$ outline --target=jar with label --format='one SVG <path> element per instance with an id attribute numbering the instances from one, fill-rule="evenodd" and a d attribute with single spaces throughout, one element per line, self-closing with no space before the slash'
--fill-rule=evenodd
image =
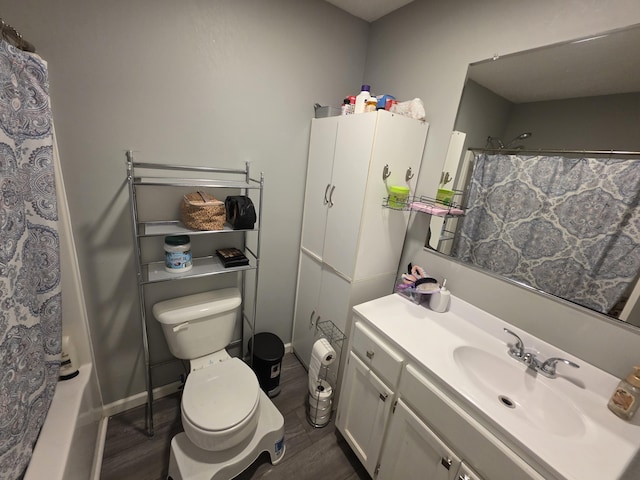
<path id="1" fill-rule="evenodd" d="M 609 402 L 608 407 L 613 413 L 626 420 L 630 420 L 636 412 L 640 404 L 640 366 L 636 366 L 632 372 L 624 379 L 620 381 Z"/>
<path id="2" fill-rule="evenodd" d="M 190 239 L 188 235 L 178 235 L 174 236 L 169 236 L 165 237 L 165 242 L 164 246 L 165 254 L 165 270 L 170 273 L 182 273 L 191 270 L 192 266 L 192 259 Z"/>

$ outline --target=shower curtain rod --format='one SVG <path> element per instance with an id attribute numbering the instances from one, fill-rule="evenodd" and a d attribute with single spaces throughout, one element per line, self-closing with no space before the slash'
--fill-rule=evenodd
<path id="1" fill-rule="evenodd" d="M 22 35 L 13 27 L 5 22 L 4 19 L 0 18 L 0 33 L 3 38 L 12 45 L 17 48 L 24 51 L 34 53 L 36 52 L 34 45 L 24 39 Z"/>
<path id="2" fill-rule="evenodd" d="M 599 155 L 623 155 L 640 156 L 640 151 L 601 150 L 576 150 L 554 149 L 499 149 L 477 148 L 469 148 L 470 151 L 482 153 L 497 153 L 512 154 L 523 153 L 546 154 L 566 154 Z"/>

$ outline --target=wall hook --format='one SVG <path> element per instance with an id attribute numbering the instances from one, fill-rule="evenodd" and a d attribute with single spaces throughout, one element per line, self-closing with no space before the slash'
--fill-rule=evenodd
<path id="1" fill-rule="evenodd" d="M 414 172 L 413 174 L 412 169 L 413 168 L 409 167 L 406 172 L 405 179 L 407 182 L 413 178 L 414 176 Z"/>
<path id="2" fill-rule="evenodd" d="M 383 181 L 387 181 L 386 180 L 391 174 L 388 164 L 386 164 L 383 169 L 382 177 Z"/>

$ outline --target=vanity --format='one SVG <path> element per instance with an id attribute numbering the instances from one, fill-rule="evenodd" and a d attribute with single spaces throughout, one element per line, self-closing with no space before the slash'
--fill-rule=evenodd
<path id="1" fill-rule="evenodd" d="M 607 402 L 619 379 L 563 351 L 452 295 L 450 309 L 444 313 L 436 313 L 397 293 L 354 306 L 347 356 L 335 425 L 369 473 L 375 480 L 400 479 L 485 480 L 556 479 L 605 480 L 638 478 L 626 469 L 640 448 L 640 414 L 631 422 L 622 421 L 607 409 Z M 555 375 L 546 376 L 532 367 L 531 358 L 537 367 L 554 358 Z M 525 361 L 520 361 L 509 354 L 519 348 Z"/>

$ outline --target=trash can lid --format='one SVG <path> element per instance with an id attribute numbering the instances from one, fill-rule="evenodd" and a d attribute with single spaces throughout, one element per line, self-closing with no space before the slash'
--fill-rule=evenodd
<path id="1" fill-rule="evenodd" d="M 255 357 L 265 361 L 280 361 L 284 355 L 284 345 L 281 339 L 275 334 L 267 332 L 255 334 L 254 338 L 249 340 L 249 349 Z M 255 352 L 252 348 L 252 339 L 255 343 Z"/>

